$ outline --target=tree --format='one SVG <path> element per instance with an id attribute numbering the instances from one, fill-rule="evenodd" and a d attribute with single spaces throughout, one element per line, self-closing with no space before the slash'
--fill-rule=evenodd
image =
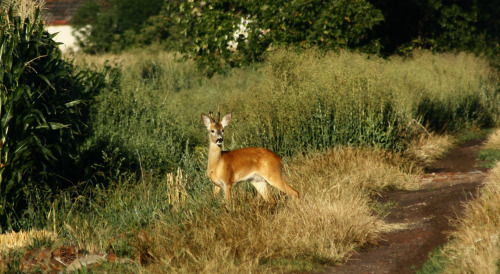
<path id="1" fill-rule="evenodd" d="M 85 51 L 91 53 L 115 51 L 116 52 L 136 43 L 135 37 L 142 29 L 145 23 L 151 16 L 158 15 L 164 3 L 164 0 L 146 0 L 142 1 L 128 0 L 91 0 L 83 3 L 71 20 L 73 25 L 77 30 L 79 46 Z"/>
<path id="2" fill-rule="evenodd" d="M 362 0 L 353 1 L 341 0 L 312 0 L 308 1 L 298 0 L 292 1 L 278 0 L 274 1 L 266 0 L 256 1 L 234 0 L 199 1 L 182 0 L 177 2 L 169 2 L 164 11 L 165 17 L 172 18 L 174 23 L 180 25 L 184 38 L 178 48 L 183 52 L 194 58 L 199 66 L 204 69 L 210 74 L 223 70 L 226 66 L 241 66 L 261 59 L 264 52 L 271 47 L 280 46 L 292 46 L 301 48 L 314 46 L 325 49 L 359 48 L 371 52 L 378 52 L 378 44 L 376 39 L 370 39 L 369 31 L 383 20 L 381 12 L 373 7 L 368 1 Z"/>
<path id="3" fill-rule="evenodd" d="M 500 60 L 494 61 L 500 53 L 500 37 L 496 34 L 500 32 L 500 7 L 492 2 L 484 0 L 459 0 L 455 1 L 445 0 L 431 0 L 427 1 L 409 0 L 372 0 L 373 4 L 382 11 L 385 18 L 384 22 L 375 27 L 375 36 L 380 38 L 383 53 L 388 55 L 400 52 L 410 52 L 416 48 L 421 48 L 439 51 L 446 51 L 457 50 L 468 51 L 489 56 L 495 63 L 500 64 Z"/>

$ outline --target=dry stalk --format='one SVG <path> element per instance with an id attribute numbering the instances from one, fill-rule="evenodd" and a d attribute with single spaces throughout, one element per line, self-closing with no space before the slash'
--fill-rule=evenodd
<path id="1" fill-rule="evenodd" d="M 168 202 L 172 209 L 177 210 L 185 204 L 188 194 L 185 187 L 187 182 L 187 178 L 184 175 L 181 169 L 179 168 L 176 173 L 167 173 L 167 188 Z"/>

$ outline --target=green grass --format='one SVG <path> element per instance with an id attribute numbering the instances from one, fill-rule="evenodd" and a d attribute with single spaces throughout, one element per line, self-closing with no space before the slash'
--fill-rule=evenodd
<path id="1" fill-rule="evenodd" d="M 382 217 L 383 218 L 390 214 L 390 211 L 398 206 L 398 202 L 394 201 L 388 201 L 384 203 L 375 202 L 373 206 L 374 211 L 378 214 L 377 215 Z"/>
<path id="2" fill-rule="evenodd" d="M 500 149 L 483 149 L 478 152 L 478 161 L 482 161 L 481 166 L 489 168 L 493 168 L 500 159 Z"/>
<path id="3" fill-rule="evenodd" d="M 26 247 L 27 250 L 32 250 L 39 249 L 45 247 L 52 247 L 54 244 L 54 239 L 50 237 L 46 236 L 42 236 L 38 237 L 34 237 L 32 240 L 31 244 Z"/>
<path id="4" fill-rule="evenodd" d="M 2 261 L 2 263 L 0 267 L 0 269 L 2 273 L 18 273 L 20 269 L 22 261 L 22 259 L 25 253 L 24 250 L 11 250 L 1 254 L 6 261 L 4 265 Z"/>
<path id="5" fill-rule="evenodd" d="M 484 139 L 491 133 L 491 129 L 490 129 L 469 128 L 468 128 L 458 133 L 458 135 L 455 140 L 455 143 L 460 144 L 470 141 L 480 139 Z"/>
<path id="6" fill-rule="evenodd" d="M 448 261 L 447 257 L 443 254 L 442 249 L 442 247 L 438 247 L 433 251 L 429 254 L 429 258 L 424 264 L 421 269 L 416 272 L 420 274 L 441 273 L 443 273 L 445 268 Z"/>

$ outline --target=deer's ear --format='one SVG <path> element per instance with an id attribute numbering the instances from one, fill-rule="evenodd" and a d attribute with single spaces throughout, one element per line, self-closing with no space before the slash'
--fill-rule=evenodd
<path id="1" fill-rule="evenodd" d="M 231 119 L 231 113 L 226 114 L 222 119 L 221 124 L 224 128 L 229 124 L 229 123 Z"/>
<path id="2" fill-rule="evenodd" d="M 206 114 L 202 113 L 201 116 L 202 121 L 205 126 L 206 126 L 207 130 L 210 130 L 211 125 L 212 121 L 212 119 L 208 116 Z"/>

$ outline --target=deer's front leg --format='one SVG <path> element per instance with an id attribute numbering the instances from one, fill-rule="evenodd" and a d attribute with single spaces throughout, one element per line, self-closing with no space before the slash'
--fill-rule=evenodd
<path id="1" fill-rule="evenodd" d="M 219 186 L 215 185 L 214 186 L 213 192 L 214 196 L 214 197 L 218 197 L 219 194 L 221 189 Z"/>
<path id="2" fill-rule="evenodd" d="M 227 204 L 230 204 L 231 196 L 231 185 L 227 184 L 224 187 L 224 197 Z"/>

